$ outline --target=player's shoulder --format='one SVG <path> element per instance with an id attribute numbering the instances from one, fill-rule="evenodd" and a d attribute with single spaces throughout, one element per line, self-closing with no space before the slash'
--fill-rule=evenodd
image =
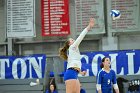
<path id="1" fill-rule="evenodd" d="M 115 72 L 113 69 L 110 69 L 110 71 Z"/>
<path id="2" fill-rule="evenodd" d="M 105 70 L 101 69 L 97 72 L 99 73 L 103 73 L 104 71 Z"/>
<path id="3" fill-rule="evenodd" d="M 76 50 L 76 46 L 75 48 L 74 44 L 73 44 L 69 46 L 69 50 Z"/>
<path id="4" fill-rule="evenodd" d="M 110 72 L 114 73 L 116 72 L 112 69 L 110 69 Z"/>

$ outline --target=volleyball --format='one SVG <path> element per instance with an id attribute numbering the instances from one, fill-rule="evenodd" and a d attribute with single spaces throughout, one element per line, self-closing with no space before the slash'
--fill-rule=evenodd
<path id="1" fill-rule="evenodd" d="M 113 20 L 116 20 L 120 18 L 121 14 L 119 10 L 111 10 L 110 14 Z"/>

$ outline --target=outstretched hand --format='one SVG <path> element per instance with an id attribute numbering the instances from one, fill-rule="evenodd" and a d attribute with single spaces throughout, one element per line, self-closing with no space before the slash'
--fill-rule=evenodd
<path id="1" fill-rule="evenodd" d="M 85 76 L 87 72 L 85 71 L 83 71 L 79 73 L 83 76 Z"/>
<path id="2" fill-rule="evenodd" d="M 94 19 L 95 18 L 90 18 L 89 24 L 87 28 L 89 29 L 87 30 L 89 30 L 94 27 L 95 22 Z"/>

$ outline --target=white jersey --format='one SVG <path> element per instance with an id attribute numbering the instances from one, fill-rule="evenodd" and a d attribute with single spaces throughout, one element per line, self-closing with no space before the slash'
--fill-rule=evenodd
<path id="1" fill-rule="evenodd" d="M 68 60 L 67 69 L 72 67 L 76 67 L 81 69 L 81 56 L 79 50 L 79 45 L 87 33 L 88 31 L 86 27 L 75 41 L 69 48 L 68 53 Z"/>

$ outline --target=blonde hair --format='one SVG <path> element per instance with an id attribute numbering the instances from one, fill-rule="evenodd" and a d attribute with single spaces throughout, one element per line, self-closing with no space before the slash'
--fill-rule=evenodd
<path id="1" fill-rule="evenodd" d="M 59 54 L 60 58 L 65 59 L 63 60 L 67 60 L 68 56 L 67 55 L 67 51 L 69 47 L 69 40 L 67 40 L 64 44 L 64 46 L 63 47 L 59 49 Z"/>

